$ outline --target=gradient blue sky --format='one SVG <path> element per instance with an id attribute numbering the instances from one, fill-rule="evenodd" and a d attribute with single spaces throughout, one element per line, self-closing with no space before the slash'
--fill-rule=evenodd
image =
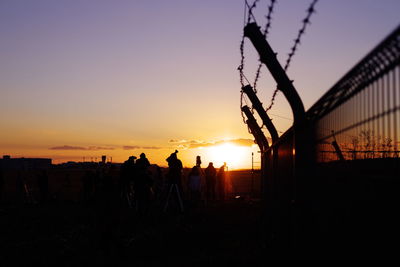
<path id="1" fill-rule="evenodd" d="M 168 154 L 179 146 L 185 164 L 191 166 L 197 154 L 203 155 L 205 160 L 221 161 L 206 150 L 208 145 L 223 140 L 252 139 L 241 119 L 239 105 L 240 84 L 237 68 L 240 61 L 239 47 L 243 26 L 243 0 L 163 1 L 103 1 L 99 0 L 63 1 L 38 0 L 34 1 L 0 0 L 0 7 L 0 153 L 19 157 L 51 157 L 56 162 L 94 157 L 105 154 L 120 162 L 145 150 L 152 162 L 163 165 Z M 305 108 L 309 107 L 341 77 L 400 23 L 400 0 L 319 0 L 315 13 L 288 72 L 304 102 Z M 311 1 L 295 0 L 277 0 L 268 41 L 277 53 L 280 63 L 284 62 Z M 291 120 L 274 116 L 293 117 L 281 93 L 270 115 L 282 133 L 290 126 Z M 264 67 L 258 90 L 262 103 L 267 104 L 276 85 Z M 246 41 L 246 76 L 253 81 L 257 62 L 257 56 L 250 42 Z M 264 27 L 268 1 L 261 0 L 255 11 L 257 22 Z M 239 167 L 249 167 L 251 156 L 247 157 Z M 246 155 L 258 150 L 247 143 Z M 198 148 L 199 142 L 205 144 L 203 150 Z"/>

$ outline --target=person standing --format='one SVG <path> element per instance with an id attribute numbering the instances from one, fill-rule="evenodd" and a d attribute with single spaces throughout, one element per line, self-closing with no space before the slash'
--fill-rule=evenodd
<path id="1" fill-rule="evenodd" d="M 201 172 L 201 170 L 199 166 L 194 166 L 191 170 L 188 175 L 188 183 L 189 195 L 190 201 L 194 208 L 196 208 L 201 200 L 201 194 L 204 184 L 203 178 L 204 180 L 204 178 Z"/>
<path id="2" fill-rule="evenodd" d="M 169 185 L 170 184 L 177 184 L 180 191 L 182 192 L 182 188 L 181 177 L 183 166 L 181 160 L 178 159 L 177 156 L 178 151 L 176 149 L 175 152 L 170 155 L 166 160 L 168 162 L 168 166 L 169 168 L 167 176 Z"/>
<path id="3" fill-rule="evenodd" d="M 202 162 L 201 163 L 201 158 L 198 154 L 198 156 L 196 156 L 196 166 L 200 168 L 200 166 Z"/>
<path id="4" fill-rule="evenodd" d="M 147 212 L 149 204 L 151 191 L 152 181 L 148 171 L 150 164 L 149 160 L 146 157 L 145 153 L 141 153 L 139 158 L 136 162 L 136 170 L 137 174 L 134 181 L 134 188 L 137 207 L 138 212 L 142 214 Z"/>
<path id="5" fill-rule="evenodd" d="M 181 212 L 185 211 L 184 210 L 182 199 L 182 174 L 183 166 L 181 160 L 178 159 L 177 156 L 178 151 L 176 149 L 175 152 L 170 155 L 166 160 L 168 164 L 169 169 L 167 174 L 168 188 L 168 193 L 164 207 L 164 212 L 166 211 L 169 203 L 170 198 L 173 193 L 174 190 L 175 192 L 175 196 L 178 202 L 180 209 Z"/>
<path id="6" fill-rule="evenodd" d="M 213 162 L 209 162 L 209 164 L 207 168 L 205 169 L 206 191 L 206 196 L 207 200 L 215 200 L 215 196 L 216 178 L 216 170 L 214 166 L 213 167 Z"/>
<path id="7" fill-rule="evenodd" d="M 127 201 L 129 206 L 131 207 L 132 203 L 131 194 L 132 196 L 131 184 L 135 177 L 136 170 L 135 169 L 135 162 L 136 158 L 135 156 L 131 156 L 121 165 L 120 176 L 119 187 L 121 200 L 123 202 Z"/>
<path id="8" fill-rule="evenodd" d="M 226 164 L 226 162 L 224 162 L 224 163 L 219 169 L 217 175 L 217 185 L 218 199 L 222 201 L 225 200 L 225 196 L 226 180 L 226 176 L 225 172 L 227 167 Z"/>

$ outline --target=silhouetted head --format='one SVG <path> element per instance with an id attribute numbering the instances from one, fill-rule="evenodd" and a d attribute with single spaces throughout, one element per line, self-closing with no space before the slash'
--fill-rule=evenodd
<path id="1" fill-rule="evenodd" d="M 128 160 L 130 161 L 134 161 L 137 157 L 133 156 L 130 156 Z"/>
<path id="2" fill-rule="evenodd" d="M 145 153 L 141 153 L 140 156 L 140 158 L 145 158 L 146 157 Z"/>
<path id="3" fill-rule="evenodd" d="M 170 156 L 165 160 L 170 164 L 172 162 L 177 160 L 177 155 L 178 151 L 176 149 L 175 152 L 171 153 Z"/>
<path id="4" fill-rule="evenodd" d="M 201 160 L 200 156 L 196 156 L 196 165 L 199 166 L 200 166 L 201 162 Z"/>
<path id="5" fill-rule="evenodd" d="M 209 162 L 209 166 L 213 166 L 213 162 Z"/>

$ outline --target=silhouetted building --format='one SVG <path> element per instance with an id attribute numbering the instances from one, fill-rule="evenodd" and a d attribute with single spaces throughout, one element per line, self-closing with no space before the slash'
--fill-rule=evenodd
<path id="1" fill-rule="evenodd" d="M 0 165 L 5 169 L 46 169 L 52 166 L 52 159 L 44 158 L 12 158 L 8 155 L 4 155 L 2 159 L 0 159 Z"/>

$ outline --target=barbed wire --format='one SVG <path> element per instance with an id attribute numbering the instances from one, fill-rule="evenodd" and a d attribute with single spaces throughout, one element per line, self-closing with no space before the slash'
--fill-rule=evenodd
<path id="1" fill-rule="evenodd" d="M 244 41 L 245 37 L 243 32 L 242 38 L 240 44 L 240 51 L 241 59 L 240 64 L 238 68 L 240 75 L 240 81 L 242 88 L 244 85 L 244 78 L 249 83 L 248 79 L 245 76 L 243 71 L 244 67 L 244 63 L 245 59 L 244 54 Z M 247 24 L 250 23 L 251 18 L 251 16 L 255 22 L 255 18 L 252 12 L 252 11 L 256 6 L 256 5 L 259 0 L 255 0 L 251 6 L 248 4 L 247 0 L 245 0 L 244 11 L 244 27 L 246 24 L 246 9 L 248 9 L 247 16 Z"/>
<path id="2" fill-rule="evenodd" d="M 269 32 L 270 26 L 271 28 L 272 15 L 274 8 L 274 6 L 277 0 L 271 0 L 270 3 L 270 5 L 268 7 L 268 13 L 266 17 L 267 21 L 263 34 L 266 40 Z M 255 79 L 253 85 L 253 89 L 256 94 L 257 92 L 257 82 L 260 76 L 261 72 L 262 63 L 261 60 L 257 68 Z"/>
<path id="3" fill-rule="evenodd" d="M 238 68 L 239 71 L 241 88 L 244 86 L 244 81 L 243 83 L 244 75 L 243 71 L 244 63 L 244 35 L 243 33 L 240 45 L 240 53 L 241 57 L 240 64 Z M 242 112 L 243 102 L 243 90 L 241 90 L 240 97 L 240 106 L 242 119 L 245 124 L 246 124 L 246 120 L 243 110 Z M 244 17 L 243 15 L 244 20 L 244 24 L 243 28 L 246 24 L 246 16 L 247 0 L 245 0 L 244 9 Z"/>
<path id="4" fill-rule="evenodd" d="M 297 48 L 300 43 L 301 38 L 305 33 L 306 28 L 308 24 L 311 24 L 310 19 L 313 13 L 315 13 L 315 6 L 318 1 L 319 0 L 313 0 L 309 7 L 306 11 L 307 13 L 306 17 L 302 20 L 302 26 L 298 32 L 297 36 L 294 42 L 293 46 L 292 46 L 284 67 L 285 72 L 286 72 L 290 65 L 291 61 L 297 50 Z M 269 111 L 272 107 L 274 105 L 276 96 L 279 90 L 278 86 L 273 93 L 270 103 L 270 104 L 266 109 L 266 111 Z"/>
<path id="5" fill-rule="evenodd" d="M 249 80 L 245 77 L 243 69 L 244 69 L 244 63 L 245 59 L 244 54 L 244 43 L 245 37 L 243 32 L 242 38 L 240 44 L 240 53 L 241 57 L 240 64 L 238 68 L 240 77 L 240 81 L 241 87 L 244 87 L 244 81 L 245 79 L 248 84 L 250 84 Z M 244 26 L 249 23 L 250 23 L 251 18 L 251 16 L 255 22 L 255 18 L 252 12 L 252 10 L 256 7 L 257 3 L 260 0 L 255 0 L 251 6 L 248 4 L 247 0 L 245 0 L 244 3 Z M 243 90 L 241 90 L 240 99 L 240 108 L 244 107 L 243 106 L 243 98 L 244 100 Z M 246 119 L 242 110 L 241 111 L 241 115 L 244 123 L 246 124 Z M 247 11 L 247 22 L 246 19 L 246 9 Z"/>
<path id="6" fill-rule="evenodd" d="M 299 31 L 297 37 L 294 41 L 294 44 L 292 48 L 291 47 L 291 51 L 285 65 L 284 70 L 286 71 L 288 68 L 295 53 L 297 49 L 297 47 L 300 43 L 301 38 L 305 31 L 308 24 L 311 24 L 310 19 L 313 13 L 315 13 L 315 9 L 314 7 L 318 0 L 313 0 L 313 1 L 310 6 L 307 10 L 307 14 L 306 18 L 301 22 L 303 22 L 302 27 Z"/>
<path id="7" fill-rule="evenodd" d="M 247 1 L 247 0 L 245 0 L 245 3 L 248 9 L 247 25 L 251 21 L 250 17 L 252 17 L 255 22 L 256 22 L 256 21 L 255 17 L 252 12 L 253 9 L 256 8 L 257 2 L 260 0 L 255 0 L 251 6 L 250 7 Z"/>

